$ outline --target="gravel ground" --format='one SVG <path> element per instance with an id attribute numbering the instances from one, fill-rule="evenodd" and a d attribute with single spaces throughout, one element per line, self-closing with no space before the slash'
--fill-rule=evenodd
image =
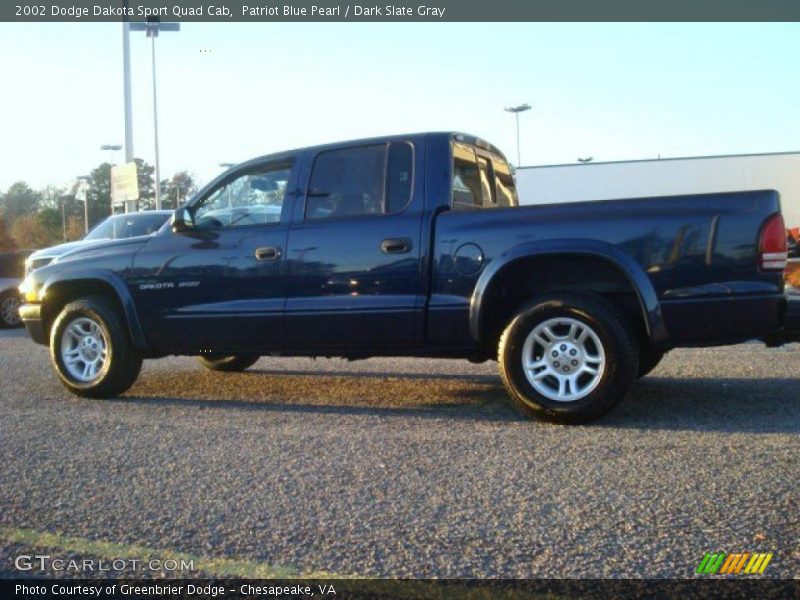
<path id="1" fill-rule="evenodd" d="M 771 350 L 758 345 L 675 351 L 607 418 L 591 426 L 569 427 L 526 421 L 506 401 L 494 364 L 474 365 L 462 360 L 378 359 L 350 363 L 340 360 L 262 359 L 246 374 L 207 373 L 191 358 L 173 358 L 147 362 L 138 383 L 119 401 L 75 399 L 61 387 L 49 365 L 47 351 L 18 331 L 0 331 L 0 528 L 18 528 L 204 556 L 233 558 L 308 571 L 326 571 L 345 575 L 419 577 L 690 577 L 707 550 L 775 552 L 765 576 L 800 577 L 800 345 Z M 0 573 L 7 573 L 20 545 L 0 540 Z"/>

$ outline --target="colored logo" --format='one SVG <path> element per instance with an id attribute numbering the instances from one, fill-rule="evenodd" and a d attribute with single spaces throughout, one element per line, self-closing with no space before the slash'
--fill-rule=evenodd
<path id="1" fill-rule="evenodd" d="M 720 575 L 729 574 L 763 574 L 767 566 L 773 557 L 773 553 L 753 553 L 747 552 L 728 554 L 720 551 L 715 553 L 706 553 L 696 570 L 696 574 L 716 574 Z"/>

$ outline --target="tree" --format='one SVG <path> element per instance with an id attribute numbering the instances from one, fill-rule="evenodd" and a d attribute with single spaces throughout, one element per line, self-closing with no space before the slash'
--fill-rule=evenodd
<path id="1" fill-rule="evenodd" d="M 72 216 L 68 216 L 66 224 L 66 241 L 73 241 L 81 239 L 85 234 L 84 223 L 82 217 Z"/>
<path id="2" fill-rule="evenodd" d="M 30 214 L 25 214 L 16 219 L 12 228 L 12 234 L 18 247 L 25 249 L 34 249 L 49 246 L 50 239 L 47 230 L 38 220 L 36 215 Z"/>
<path id="3" fill-rule="evenodd" d="M 184 170 L 177 173 L 169 180 L 164 180 L 161 185 L 162 201 L 162 207 L 166 209 L 174 209 L 186 202 L 187 198 L 197 190 L 197 186 L 191 174 Z"/>
<path id="4" fill-rule="evenodd" d="M 16 246 L 13 238 L 9 235 L 5 222 L 3 215 L 0 215 L 0 251 L 4 251 L 13 250 Z"/>
<path id="5" fill-rule="evenodd" d="M 87 182 L 86 193 L 86 200 L 88 204 L 88 214 L 89 228 L 111 214 L 111 164 L 104 162 L 90 172 Z"/>
<path id="6" fill-rule="evenodd" d="M 41 200 L 39 206 L 41 208 L 51 208 L 60 210 L 59 199 L 65 192 L 65 190 L 54 185 L 47 185 L 46 187 L 39 191 L 39 193 Z"/>
<path id="7" fill-rule="evenodd" d="M 14 223 L 19 216 L 34 214 L 38 210 L 41 200 L 41 195 L 29 187 L 27 183 L 23 182 L 15 182 L 8 190 L 2 198 L 2 212 L 8 227 L 13 227 Z"/>
<path id="8" fill-rule="evenodd" d="M 67 220 L 71 217 L 76 217 L 83 221 L 84 209 L 84 205 L 82 201 L 77 198 L 74 193 L 63 193 L 58 199 L 58 210 L 63 212 Z"/>
<path id="9" fill-rule="evenodd" d="M 49 246 L 63 240 L 62 218 L 60 212 L 53 208 L 44 208 L 36 214 L 37 221 L 47 234 Z"/>
<path id="10" fill-rule="evenodd" d="M 135 162 L 137 166 L 137 180 L 139 191 L 139 206 L 140 210 L 155 209 L 154 174 L 155 168 L 142 159 L 136 158 Z"/>

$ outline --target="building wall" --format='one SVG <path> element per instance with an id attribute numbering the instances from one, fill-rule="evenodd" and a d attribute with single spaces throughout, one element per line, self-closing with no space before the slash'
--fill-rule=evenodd
<path id="1" fill-rule="evenodd" d="M 787 227 L 800 227 L 800 152 L 790 153 L 711 157 L 561 165 L 519 168 L 516 172 L 517 186 L 521 204 L 539 204 L 689 194 L 766 189 L 775 189 L 780 192 L 783 211 Z"/>

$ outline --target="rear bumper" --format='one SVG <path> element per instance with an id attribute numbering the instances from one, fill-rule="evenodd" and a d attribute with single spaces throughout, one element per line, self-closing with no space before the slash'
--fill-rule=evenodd
<path id="1" fill-rule="evenodd" d="M 661 305 L 670 340 L 671 346 L 709 346 L 735 343 L 756 339 L 761 339 L 780 334 L 784 327 L 787 299 L 782 293 L 758 296 L 736 296 L 723 298 L 662 301 Z"/>
<path id="2" fill-rule="evenodd" d="M 31 338 L 38 344 L 47 345 L 48 343 L 41 316 L 41 304 L 23 304 L 19 310 L 21 318 Z"/>
<path id="3" fill-rule="evenodd" d="M 787 293 L 787 299 L 785 316 L 784 321 L 784 333 L 783 335 L 784 341 L 800 341 L 800 292 L 795 293 Z"/>

